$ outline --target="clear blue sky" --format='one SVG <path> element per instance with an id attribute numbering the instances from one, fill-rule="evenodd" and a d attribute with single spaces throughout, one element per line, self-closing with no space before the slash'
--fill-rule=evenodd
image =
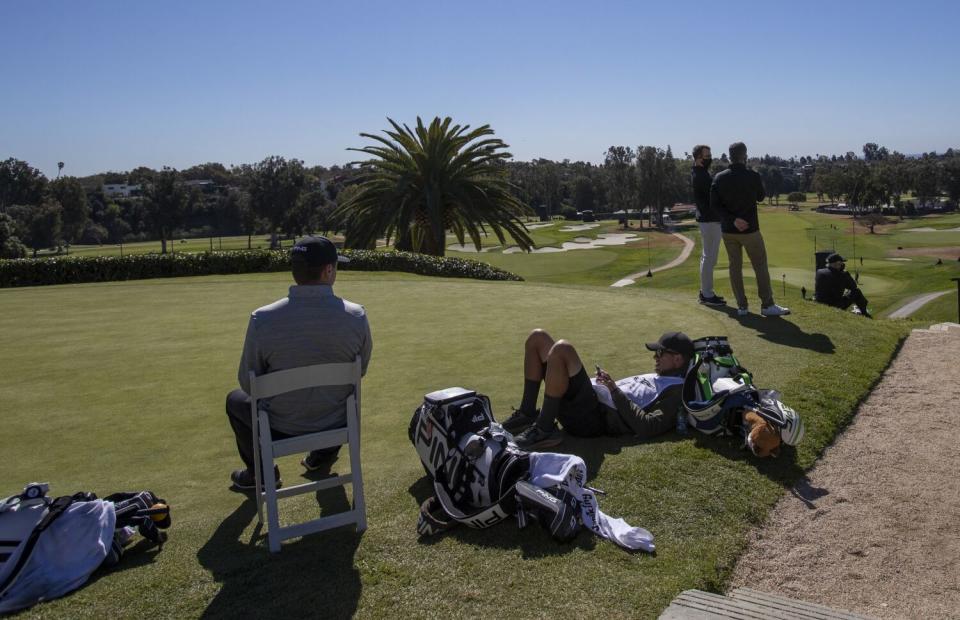
<path id="1" fill-rule="evenodd" d="M 960 7 L 956 1 L 646 2 L 487 1 L 213 2 L 70 1 L 0 2 L 0 158 L 15 156 L 55 176 L 57 160 L 65 161 L 68 175 L 130 169 L 138 165 L 186 167 L 200 162 L 248 163 L 274 153 L 324 165 L 342 164 L 354 158 L 345 148 L 368 143 L 357 134 L 385 129 L 387 116 L 404 123 L 440 115 L 473 125 L 489 123 L 520 161 L 540 157 L 600 162 L 608 145 L 671 145 L 678 156 L 702 140 L 718 151 L 734 140 L 745 140 L 752 154 L 794 155 L 856 151 L 869 140 L 906 153 L 960 147 L 960 55 L 956 46 Z"/>

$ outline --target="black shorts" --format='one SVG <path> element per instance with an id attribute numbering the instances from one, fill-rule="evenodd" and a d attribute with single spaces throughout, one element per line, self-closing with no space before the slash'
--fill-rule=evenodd
<path id="1" fill-rule="evenodd" d="M 581 368 L 578 374 L 570 378 L 568 388 L 560 401 L 557 419 L 569 434 L 582 437 L 593 437 L 607 434 L 607 428 L 605 420 L 605 408 L 600 402 L 585 369 Z"/>

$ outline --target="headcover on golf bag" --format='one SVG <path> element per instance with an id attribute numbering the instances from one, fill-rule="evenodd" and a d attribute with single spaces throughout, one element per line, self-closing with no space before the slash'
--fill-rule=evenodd
<path id="1" fill-rule="evenodd" d="M 705 434 L 738 435 L 743 434 L 742 419 L 743 409 L 752 409 L 778 429 L 783 443 L 796 446 L 804 436 L 803 422 L 796 412 L 779 400 L 780 394 L 772 390 L 758 390 L 753 384 L 753 375 L 742 366 L 734 355 L 727 338 L 722 336 L 711 336 L 694 340 L 695 354 L 685 378 L 683 389 L 683 401 L 690 426 Z"/>
<path id="2" fill-rule="evenodd" d="M 149 492 L 115 494 L 101 500 L 92 493 L 83 493 L 51 499 L 46 495 L 50 486 L 45 483 L 30 483 L 22 493 L 0 501 L 0 613 L 9 612 L 64 595 L 82 585 L 96 568 L 118 562 L 136 527 L 143 536 L 160 545 L 166 540 L 166 533 L 159 530 L 170 526 L 169 509 L 164 501 Z"/>
<path id="3" fill-rule="evenodd" d="M 574 497 L 561 496 L 560 489 L 541 490 L 541 494 L 517 485 L 529 475 L 529 454 L 516 448 L 511 436 L 494 419 L 488 398 L 463 388 L 450 388 L 427 394 L 422 405 L 414 412 L 408 434 L 417 451 L 426 472 L 433 481 L 435 495 L 423 502 L 417 530 L 422 536 L 439 532 L 461 523 L 480 529 L 490 527 L 512 515 L 518 516 L 524 525 L 526 517 L 535 517 L 559 540 L 570 540 L 579 529 L 579 505 Z"/>

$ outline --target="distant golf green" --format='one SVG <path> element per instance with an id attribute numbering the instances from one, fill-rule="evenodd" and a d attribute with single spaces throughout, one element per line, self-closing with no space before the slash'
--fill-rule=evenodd
<path id="1" fill-rule="evenodd" d="M 289 542 L 277 558 L 267 553 L 251 501 L 229 490 L 228 474 L 239 462 L 223 410 L 224 395 L 232 388 L 249 310 L 286 294 L 287 274 L 260 274 L 0 290 L 0 324 L 5 354 L 0 358 L 5 444 L 0 489 L 10 494 L 31 480 L 50 481 L 54 494 L 148 488 L 171 501 L 174 526 L 163 552 L 135 547 L 122 564 L 68 597 L 35 607 L 27 616 L 170 617 L 304 616 L 415 617 L 489 615 L 492 604 L 508 607 L 510 616 L 655 617 L 680 590 L 691 588 L 722 589 L 747 533 L 832 440 L 885 367 L 898 342 L 915 322 L 868 321 L 818 305 L 798 303 L 788 321 L 750 317 L 745 321 L 691 302 L 689 290 L 613 289 L 573 284 L 499 283 L 437 279 L 394 274 L 342 272 L 336 291 L 366 306 L 374 332 L 374 358 L 364 385 L 362 451 L 370 527 L 362 537 L 344 529 Z M 597 361 L 617 376 L 652 369 L 651 355 L 639 344 L 669 329 L 682 329 L 693 336 L 728 334 L 743 364 L 755 371 L 758 385 L 776 388 L 804 417 L 808 435 L 796 453 L 789 449 L 778 459 L 758 463 L 729 440 L 669 435 L 654 441 L 569 439 L 557 449 L 584 455 L 605 511 L 655 533 L 657 555 L 631 554 L 584 532 L 572 544 L 558 545 L 538 525 L 519 532 L 512 521 L 485 532 L 463 528 L 437 538 L 418 539 L 415 529 L 419 504 L 430 491 L 406 434 L 409 418 L 425 392 L 459 384 L 491 395 L 496 416 L 508 416 L 522 389 L 521 348 L 527 332 L 536 326 L 575 342 L 589 365 Z M 342 492 L 289 500 L 287 514 L 300 517 L 344 505 Z M 280 464 L 288 485 L 300 479 L 301 469 L 293 456 Z"/>

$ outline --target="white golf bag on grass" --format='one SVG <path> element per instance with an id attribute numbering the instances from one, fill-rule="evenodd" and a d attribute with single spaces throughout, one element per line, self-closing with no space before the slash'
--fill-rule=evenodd
<path id="1" fill-rule="evenodd" d="M 559 542 L 570 541 L 584 527 L 629 549 L 653 550 L 652 535 L 642 528 L 632 528 L 620 519 L 612 519 L 598 509 L 593 489 L 586 486 L 586 466 L 579 457 L 547 453 L 528 453 L 517 448 L 510 433 L 494 420 L 488 397 L 461 388 L 450 388 L 427 394 L 422 405 L 413 414 L 408 433 L 427 474 L 433 481 L 434 495 L 422 503 L 417 529 L 421 535 L 429 535 L 449 529 L 460 523 L 479 529 L 487 528 L 515 515 L 521 529 L 535 519 Z"/>
<path id="2" fill-rule="evenodd" d="M 122 556 L 123 548 L 137 530 L 145 537 L 161 546 L 166 539 L 166 533 L 161 531 L 170 525 L 169 509 L 164 502 L 148 491 L 136 493 L 117 493 L 100 500 L 92 493 L 83 493 L 51 499 L 47 497 L 48 485 L 44 483 L 30 483 L 22 493 L 0 501 L 0 613 L 7 613 L 62 596 L 81 586 L 99 566 L 116 564 Z"/>

